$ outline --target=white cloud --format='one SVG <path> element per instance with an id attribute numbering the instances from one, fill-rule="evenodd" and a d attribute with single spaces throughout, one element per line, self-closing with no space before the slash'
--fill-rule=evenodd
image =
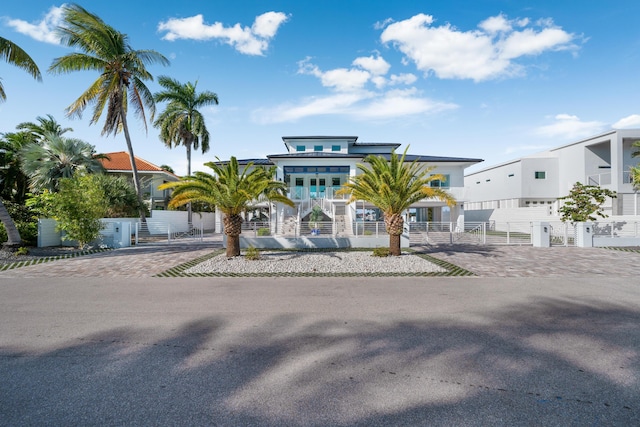
<path id="1" fill-rule="evenodd" d="M 372 120 L 391 119 L 410 115 L 429 114 L 458 107 L 454 104 L 436 101 L 423 97 L 415 87 L 406 87 L 416 82 L 417 77 L 409 73 L 387 75 L 392 66 L 379 55 L 367 57 L 359 57 L 352 61 L 352 68 L 339 68 L 323 71 L 308 58 L 298 62 L 298 74 L 314 76 L 319 79 L 322 86 L 330 90 L 330 94 L 305 98 L 300 101 L 254 111 L 253 119 L 260 123 L 277 123 L 298 120 L 307 117 L 326 115 L 339 115 L 361 120 Z M 405 84 L 404 88 L 398 87 Z"/>
<path id="2" fill-rule="evenodd" d="M 500 32 L 507 32 L 512 30 L 511 24 L 502 13 L 500 15 L 493 17 L 488 18 L 484 21 L 479 24 L 479 27 L 488 33 L 492 34 Z"/>
<path id="3" fill-rule="evenodd" d="M 201 14 L 185 18 L 173 18 L 158 24 L 158 31 L 167 33 L 161 38 L 170 41 L 181 39 L 206 40 L 218 39 L 228 44 L 241 53 L 249 55 L 263 55 L 268 48 L 270 40 L 274 37 L 281 24 L 288 20 L 289 16 L 280 12 L 267 12 L 256 17 L 251 27 L 242 26 L 238 23 L 231 27 L 226 27 L 221 23 L 206 24 Z"/>
<path id="4" fill-rule="evenodd" d="M 538 55 L 546 51 L 578 48 L 572 42 L 578 37 L 574 34 L 568 33 L 555 25 L 551 19 L 537 21 L 536 28 L 529 27 L 530 22 L 527 18 L 510 21 L 502 14 L 487 19 L 480 23 L 478 29 L 470 31 L 461 31 L 447 23 L 440 26 L 433 26 L 434 20 L 432 15 L 419 14 L 405 20 L 389 24 L 381 34 L 381 42 L 392 43 L 405 55 L 405 60 L 414 63 L 418 69 L 428 74 L 433 72 L 438 78 L 459 79 L 469 79 L 480 81 L 501 77 L 519 75 L 522 71 L 522 66 L 512 61 L 526 55 Z"/>
<path id="5" fill-rule="evenodd" d="M 60 25 L 62 17 L 62 7 L 57 7 L 53 6 L 47 13 L 41 21 L 32 23 L 18 19 L 7 19 L 6 24 L 10 27 L 12 27 L 15 31 L 28 36 L 36 40 L 53 44 L 60 44 L 60 39 L 55 30 Z"/>
<path id="6" fill-rule="evenodd" d="M 640 127 L 640 115 L 638 114 L 634 114 L 629 116 L 628 116 L 621 119 L 612 125 L 612 128 L 618 129 L 623 128 L 629 128 Z"/>
<path id="7" fill-rule="evenodd" d="M 554 122 L 550 124 L 539 127 L 536 131 L 537 134 L 546 137 L 557 137 L 567 139 L 575 139 L 588 136 L 602 131 L 605 127 L 605 123 L 597 121 L 583 121 L 578 117 L 574 115 L 563 114 L 559 114 L 554 117 Z"/>
<path id="8" fill-rule="evenodd" d="M 389 63 L 379 56 L 376 57 L 371 56 L 367 57 L 360 57 L 355 59 L 352 64 L 370 72 L 375 75 L 383 75 L 387 74 L 391 66 Z"/>

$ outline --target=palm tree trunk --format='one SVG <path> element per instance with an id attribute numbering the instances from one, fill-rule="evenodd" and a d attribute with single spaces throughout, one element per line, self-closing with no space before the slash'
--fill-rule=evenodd
<path id="1" fill-rule="evenodd" d="M 403 231 L 404 221 L 401 214 L 393 214 L 391 215 L 385 215 L 384 219 L 386 228 L 389 235 L 389 249 L 392 256 L 401 256 L 401 241 L 400 237 Z"/>
<path id="2" fill-rule="evenodd" d="M 227 241 L 226 256 L 229 258 L 241 255 L 240 254 L 240 242 L 239 238 L 241 233 L 243 219 L 240 215 L 235 214 L 233 215 L 225 215 L 223 219 L 224 227 L 225 234 L 227 235 Z"/>
<path id="3" fill-rule="evenodd" d="M 2 249 L 5 250 L 13 250 L 19 247 L 22 243 L 20 235 L 18 230 L 13 220 L 9 214 L 1 199 L 0 200 L 0 220 L 6 230 L 8 239 L 6 243 L 3 244 Z"/>
<path id="4" fill-rule="evenodd" d="M 138 173 L 136 164 L 131 140 L 128 128 L 124 107 L 121 103 L 120 108 L 120 112 L 123 130 L 129 154 L 132 170 L 134 186 L 138 200 L 140 208 L 139 209 L 140 219 L 142 223 L 146 222 L 146 218 L 144 206 Z"/>
<path id="5" fill-rule="evenodd" d="M 191 155 L 192 141 L 190 140 L 186 142 L 187 160 L 187 176 L 191 176 Z M 192 224 L 192 207 L 191 203 L 188 203 L 187 206 L 188 222 L 190 228 Z"/>

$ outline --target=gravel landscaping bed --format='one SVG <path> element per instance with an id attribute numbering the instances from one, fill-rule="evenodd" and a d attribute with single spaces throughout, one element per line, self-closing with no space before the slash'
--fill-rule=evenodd
<path id="1" fill-rule="evenodd" d="M 244 256 L 236 257 L 229 259 L 223 254 L 211 258 L 183 271 L 187 274 L 210 273 L 226 273 L 249 274 L 264 273 L 268 274 L 277 273 L 375 273 L 443 273 L 447 270 L 417 255 L 411 254 L 404 254 L 400 256 L 378 257 L 372 256 L 370 251 L 301 252 L 284 251 L 265 251 L 260 253 L 260 260 L 249 260 Z"/>

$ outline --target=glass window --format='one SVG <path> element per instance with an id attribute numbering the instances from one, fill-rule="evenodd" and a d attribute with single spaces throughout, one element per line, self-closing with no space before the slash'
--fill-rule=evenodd
<path id="1" fill-rule="evenodd" d="M 333 177 L 332 180 L 332 186 L 337 187 L 341 186 L 340 185 L 340 177 Z"/>
<path id="2" fill-rule="evenodd" d="M 295 185 L 298 186 L 302 186 L 304 185 L 304 181 L 303 178 L 296 178 L 295 181 Z"/>
<path id="3" fill-rule="evenodd" d="M 296 151 L 298 152 L 302 152 L 306 151 L 306 146 L 302 145 L 298 145 L 297 147 L 296 145 Z"/>
<path id="4" fill-rule="evenodd" d="M 536 171 L 535 174 L 535 179 L 546 179 L 546 172 L 544 171 Z"/>
<path id="5" fill-rule="evenodd" d="M 315 145 L 314 147 L 314 151 L 317 152 L 319 152 L 323 151 L 323 146 L 321 145 Z"/>
<path id="6" fill-rule="evenodd" d="M 444 179 L 442 180 L 437 179 L 433 180 L 430 182 L 430 186 L 433 187 L 447 188 L 451 185 L 449 185 L 450 175 L 448 174 L 443 174 Z"/>
<path id="7" fill-rule="evenodd" d="M 341 150 L 341 146 L 339 145 L 332 145 L 332 151 L 335 152 L 340 152 Z"/>

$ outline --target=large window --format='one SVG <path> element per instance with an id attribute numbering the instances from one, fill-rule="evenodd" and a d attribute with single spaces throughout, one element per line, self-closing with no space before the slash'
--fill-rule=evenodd
<path id="1" fill-rule="evenodd" d="M 339 145 L 332 145 L 332 151 L 335 152 L 340 152 L 341 150 L 341 146 Z"/>
<path id="2" fill-rule="evenodd" d="M 546 179 L 546 172 L 544 171 L 535 171 L 534 175 L 535 177 L 535 179 Z"/>
<path id="3" fill-rule="evenodd" d="M 450 186 L 450 175 L 448 174 L 440 174 L 445 178 L 442 180 L 436 179 L 431 181 L 430 184 L 431 187 L 445 188 L 449 188 Z"/>
<path id="4" fill-rule="evenodd" d="M 314 147 L 314 151 L 317 152 L 322 152 L 323 150 L 323 146 L 321 145 L 315 145 Z"/>
<path id="5" fill-rule="evenodd" d="M 306 150 L 306 146 L 302 145 L 298 145 L 297 147 L 296 145 L 296 151 L 299 152 L 305 152 Z"/>

